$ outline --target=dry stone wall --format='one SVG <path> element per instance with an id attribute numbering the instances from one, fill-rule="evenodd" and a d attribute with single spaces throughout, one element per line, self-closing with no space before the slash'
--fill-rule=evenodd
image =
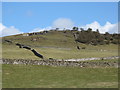
<path id="1" fill-rule="evenodd" d="M 80 61 L 68 61 L 60 60 L 62 61 L 51 59 L 53 60 L 32 60 L 18 59 L 2 59 L 0 60 L 2 64 L 17 64 L 32 65 L 42 65 L 57 66 L 65 66 L 80 67 L 118 67 L 118 62 L 116 61 L 112 62 L 106 61 L 101 62 L 103 61 L 98 62 L 100 61 L 94 62 Z"/>

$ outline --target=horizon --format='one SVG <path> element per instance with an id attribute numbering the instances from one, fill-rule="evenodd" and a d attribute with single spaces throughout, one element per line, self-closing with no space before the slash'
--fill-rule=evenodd
<path id="1" fill-rule="evenodd" d="M 14 35 L 8 35 L 9 36 L 19 35 L 22 34 L 23 35 L 23 34 L 38 33 L 40 32 L 48 31 L 49 32 L 49 31 L 72 31 L 73 29 L 60 29 L 58 28 L 58 30 L 55 29 L 54 28 L 49 30 L 41 30 L 41 31 L 35 31 L 35 32 L 23 32 L 24 33 L 14 34 Z M 119 32 L 118 33 L 109 33 L 109 32 L 101 33 L 99 32 L 100 34 L 106 34 L 106 33 L 109 33 L 109 34 L 120 34 Z M 92 32 L 97 32 L 97 30 L 95 31 L 92 30 Z M 79 30 L 77 30 L 78 31 L 80 32 L 81 31 L 79 27 Z M 87 31 L 88 29 L 86 30 L 84 29 L 84 31 Z M 2 36 L 2 37 L 6 37 L 6 36 Z M 92 29 L 91 27 L 90 29 Z M 76 30 L 75 31 L 76 31 Z M 99 31 L 99 30 L 98 30 Z M 1 37 L 1 36 L 0 37 Z"/>

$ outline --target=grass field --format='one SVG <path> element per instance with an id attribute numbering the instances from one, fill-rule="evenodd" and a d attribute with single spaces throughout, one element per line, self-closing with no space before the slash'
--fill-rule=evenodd
<path id="1" fill-rule="evenodd" d="M 106 45 L 102 46 L 86 46 L 88 47 L 84 50 L 78 50 L 75 48 L 52 48 L 54 47 L 46 48 L 39 48 L 35 47 L 35 51 L 36 50 L 47 58 L 63 59 L 77 58 L 81 58 L 96 57 L 101 57 L 116 56 L 118 55 L 117 46 L 113 45 L 105 46 Z M 3 45 L 3 50 L 2 52 L 3 58 L 18 59 L 18 58 L 27 59 L 35 59 L 39 60 L 39 58 L 35 56 L 32 52 L 24 49 L 21 49 L 13 45 Z M 105 51 L 100 51 L 101 49 L 103 50 L 107 50 Z"/>
<path id="2" fill-rule="evenodd" d="M 29 66 L 21 65 L 2 65 L 2 71 L 3 69 L 2 78 L 3 88 L 117 88 L 118 86 L 118 69 L 116 68 L 88 68 L 68 67 L 62 67 L 42 66 L 37 66 L 27 65 Z M 91 45 L 87 45 L 80 43 L 77 44 L 81 47 L 86 47 L 86 49 L 77 50 L 75 42 L 73 37 L 71 33 L 70 32 L 64 33 L 60 31 L 55 31 L 57 32 L 49 32 L 48 34 L 42 35 L 29 36 L 27 37 L 18 35 L 5 37 L 3 39 L 11 40 L 22 44 L 27 45 L 33 48 L 41 54 L 47 58 L 62 59 L 72 59 L 96 57 L 105 57 L 118 56 L 118 45 L 113 44 L 107 45 L 99 45 L 95 46 Z M 28 59 L 39 60 L 41 59 L 37 57 L 31 52 L 22 48 L 19 48 L 13 44 L 5 43 L 7 42 L 2 42 L 2 58 L 13 59 Z M 116 59 L 114 60 L 104 60 L 105 61 L 112 62 L 117 61 Z M 96 60 L 94 60 L 90 62 L 96 62 Z M 35 42 L 31 40 L 36 39 Z M 103 60 L 100 60 L 100 62 L 103 62 Z"/>
<path id="3" fill-rule="evenodd" d="M 36 66 L 28 65 L 30 66 L 20 65 L 3 65 L 3 76 L 2 74 L 3 78 L 3 88 L 39 88 L 117 88 L 118 86 L 118 69 L 116 68 L 89 68 L 67 67 L 60 67 L 42 66 Z"/>

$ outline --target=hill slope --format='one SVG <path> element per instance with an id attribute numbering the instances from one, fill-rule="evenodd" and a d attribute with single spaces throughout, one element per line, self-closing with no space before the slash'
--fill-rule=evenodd
<path id="1" fill-rule="evenodd" d="M 76 44 L 72 33 L 70 32 L 72 31 L 63 32 L 65 31 L 49 31 L 49 32 L 37 35 L 25 36 L 21 35 L 23 34 L 18 35 L 3 37 L 3 41 L 2 43 L 3 47 L 3 58 L 11 58 L 33 59 L 40 59 L 32 54 L 30 51 L 23 49 L 18 48 L 18 47 L 13 44 L 12 44 L 5 42 L 4 41 L 5 40 L 11 40 L 15 42 L 16 42 L 29 46 L 33 48 L 39 52 L 47 58 L 65 59 L 76 58 L 96 57 L 102 57 L 113 56 L 117 56 L 117 49 L 118 51 L 117 45 L 113 44 L 107 45 L 99 45 L 95 46 L 87 44 L 78 43 Z M 78 50 L 75 46 L 86 47 L 86 49 L 82 49 Z"/>

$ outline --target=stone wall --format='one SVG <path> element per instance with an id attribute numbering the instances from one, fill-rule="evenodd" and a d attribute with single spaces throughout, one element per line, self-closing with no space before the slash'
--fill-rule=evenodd
<path id="1" fill-rule="evenodd" d="M 1 59 L 3 65 L 4 64 L 17 64 L 32 65 L 43 65 L 58 66 L 65 66 L 80 67 L 118 67 L 118 62 L 117 61 L 111 62 L 106 61 L 100 62 L 102 61 L 98 62 L 100 61 L 94 62 L 80 61 L 68 61 L 60 60 L 62 61 L 52 60 L 32 60 L 18 59 Z"/>
<path id="2" fill-rule="evenodd" d="M 75 59 L 67 59 L 64 61 L 83 61 L 96 60 L 105 60 L 109 59 L 107 60 L 111 59 L 109 60 L 114 59 L 119 59 L 120 57 L 118 56 L 112 56 L 110 57 L 102 57 L 94 58 L 96 57 L 87 58 Z"/>

